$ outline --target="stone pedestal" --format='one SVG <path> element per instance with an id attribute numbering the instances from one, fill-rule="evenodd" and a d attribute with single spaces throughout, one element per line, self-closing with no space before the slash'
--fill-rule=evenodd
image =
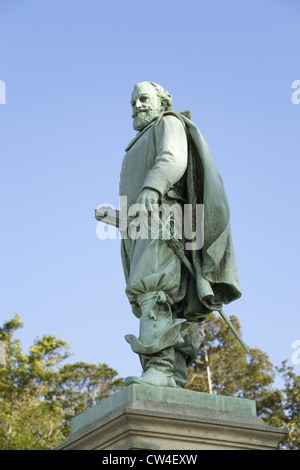
<path id="1" fill-rule="evenodd" d="M 174 388 L 139 385 L 130 385 L 74 418 L 71 423 L 71 434 L 65 442 L 55 450 L 156 450 L 174 450 L 178 451 L 199 450 L 274 450 L 285 435 L 284 430 L 266 425 L 261 418 L 257 417 L 255 401 L 209 394 Z"/>

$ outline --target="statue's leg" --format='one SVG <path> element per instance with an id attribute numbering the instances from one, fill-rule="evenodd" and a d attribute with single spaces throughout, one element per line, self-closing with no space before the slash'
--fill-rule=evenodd
<path id="1" fill-rule="evenodd" d="M 187 366 L 185 357 L 177 350 L 175 350 L 175 358 L 173 370 L 173 373 L 176 384 L 177 387 L 184 388 L 188 380 Z"/>
<path id="2" fill-rule="evenodd" d="M 187 368 L 193 364 L 197 356 L 198 351 L 201 344 L 203 340 L 203 336 L 202 336 L 196 323 L 187 321 L 182 325 L 181 334 L 184 339 L 184 343 L 175 348 L 175 352 L 174 375 L 177 386 L 184 388 L 188 380 L 188 375 Z"/>
<path id="3" fill-rule="evenodd" d="M 148 240 L 141 239 L 133 240 L 127 239 L 122 241 L 122 257 L 126 281 L 126 294 L 132 306 L 133 312 L 139 320 L 139 336 L 129 335 L 125 336 L 133 351 L 139 355 L 143 369 L 142 377 L 128 377 L 125 381 L 125 385 L 132 383 L 151 383 L 156 385 L 185 387 L 187 379 L 187 367 L 197 345 L 189 346 L 190 340 L 191 323 L 173 313 L 171 309 L 185 297 L 185 284 L 182 274 L 182 268 L 180 259 L 168 245 L 165 240 Z"/>
<path id="4" fill-rule="evenodd" d="M 188 380 L 187 366 L 185 357 L 178 351 L 175 348 L 171 347 L 165 349 L 154 355 L 140 355 L 140 359 L 144 373 L 142 381 L 138 380 L 139 383 L 145 382 L 145 378 L 147 380 L 151 379 L 152 383 L 154 378 L 158 379 L 158 374 L 154 373 L 157 369 L 164 371 L 167 376 L 172 378 L 167 382 L 169 382 L 168 386 L 175 386 L 179 388 L 184 388 Z"/>
<path id="5" fill-rule="evenodd" d="M 176 383 L 175 378 L 173 374 L 175 359 L 175 351 L 173 347 L 163 349 L 155 354 L 149 355 L 140 355 L 140 360 L 144 371 L 141 377 L 135 377 L 127 378 L 124 385 L 128 385 L 130 383 L 141 383 L 160 386 L 177 387 Z"/>
<path id="6" fill-rule="evenodd" d="M 125 381 L 125 386 L 134 383 L 144 383 L 161 386 L 167 386 L 176 387 L 176 382 L 174 377 L 175 357 L 176 353 L 174 348 L 184 343 L 184 340 L 180 332 L 183 324 L 185 323 L 185 319 L 173 319 L 170 306 L 171 300 L 163 291 L 158 292 L 152 292 L 141 296 L 138 301 L 140 306 L 141 311 L 139 337 L 138 339 L 133 335 L 126 335 L 126 339 L 130 344 L 133 351 L 139 354 L 143 370 L 142 377 L 128 377 Z"/>

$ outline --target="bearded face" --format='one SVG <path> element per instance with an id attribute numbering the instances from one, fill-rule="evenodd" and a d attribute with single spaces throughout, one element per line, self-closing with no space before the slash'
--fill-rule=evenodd
<path id="1" fill-rule="evenodd" d="M 142 83 L 135 86 L 131 99 L 131 103 L 133 114 L 132 113 L 133 121 L 133 127 L 135 131 L 140 131 L 149 124 L 157 118 L 163 110 L 162 104 L 160 98 L 158 97 L 154 87 L 146 83 Z"/>

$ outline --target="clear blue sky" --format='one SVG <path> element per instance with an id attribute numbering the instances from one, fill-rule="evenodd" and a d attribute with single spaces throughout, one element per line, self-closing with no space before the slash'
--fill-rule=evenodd
<path id="1" fill-rule="evenodd" d="M 72 361 L 106 363 L 123 377 L 140 373 L 139 361 L 123 338 L 126 333 L 138 333 L 138 322 L 133 316 L 124 292 L 125 285 L 121 263 L 119 240 L 99 240 L 96 235 L 95 208 L 102 203 L 111 203 L 117 207 L 119 174 L 125 147 L 134 136 L 131 119 L 130 97 L 134 83 L 145 80 L 154 81 L 162 85 L 172 94 L 175 110 L 191 109 L 193 119 L 206 139 L 224 181 L 231 208 L 233 238 L 243 298 L 225 308 L 225 314 L 239 317 L 245 342 L 266 352 L 275 366 L 293 355 L 292 343 L 300 338 L 299 303 L 299 156 L 300 106 L 292 102 L 292 82 L 299 79 L 300 5 L 298 0 L 207 1 L 195 0 L 112 1 L 92 0 L 0 0 L 0 42 L 1 46 L 0 79 L 6 83 L 6 104 L 0 104 L 0 203 L 1 207 L 0 324 L 18 314 L 25 323 L 19 336 L 26 351 L 36 337 L 52 333 L 68 342 L 73 353 Z M 300 373 L 299 363 L 294 369 Z"/>

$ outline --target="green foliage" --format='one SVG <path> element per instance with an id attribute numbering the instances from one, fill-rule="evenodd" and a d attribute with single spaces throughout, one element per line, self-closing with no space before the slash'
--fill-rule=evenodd
<path id="1" fill-rule="evenodd" d="M 282 404 L 284 412 L 279 415 L 274 413 L 270 420 L 270 424 L 276 426 L 283 427 L 288 430 L 288 434 L 283 444 L 284 447 L 290 450 L 300 450 L 300 376 L 295 374 L 292 367 L 287 367 L 287 361 L 283 361 L 282 366 L 276 369 L 282 376 L 285 385 L 282 394 Z"/>
<path id="2" fill-rule="evenodd" d="M 60 369 L 60 379 L 55 391 L 56 399 L 60 403 L 65 419 L 63 427 L 64 435 L 68 435 L 70 431 L 69 425 L 71 418 L 88 408 L 93 406 L 102 400 L 123 387 L 123 379 L 115 379 L 117 373 L 105 364 L 100 364 L 97 366 L 93 364 L 88 364 L 81 362 L 73 364 L 67 364 Z"/>
<path id="3" fill-rule="evenodd" d="M 280 369 L 275 369 L 265 353 L 255 348 L 250 349 L 250 358 L 223 320 L 218 316 L 210 315 L 204 323 L 199 326 L 204 334 L 204 341 L 199 350 L 195 365 L 189 369 L 189 380 L 187 384 L 188 389 L 204 392 L 210 392 L 222 395 L 233 396 L 250 399 L 256 402 L 258 416 L 262 417 L 266 423 L 280 427 L 285 427 L 289 432 L 287 439 L 282 443 L 282 448 L 300 450 L 300 377 L 296 375 L 291 367 L 287 367 L 285 361 Z M 276 376 L 276 371 L 282 374 L 285 381 L 285 386 L 283 390 L 274 389 L 274 380 Z M 231 321 L 241 336 L 241 330 L 240 325 L 236 317 L 230 316 Z M 208 387 L 211 380 L 211 391 Z"/>
<path id="4" fill-rule="evenodd" d="M 266 394 L 270 393 L 275 374 L 273 367 L 266 354 L 257 349 L 250 349 L 251 355 L 249 359 L 246 352 L 221 317 L 210 315 L 204 325 L 204 342 L 199 350 L 196 366 L 189 371 L 190 379 L 188 383 L 188 388 L 201 391 L 208 392 L 208 387 L 207 366 L 209 366 L 212 382 L 212 389 L 214 393 L 222 395 L 242 397 L 256 400 L 258 409 L 258 413 L 265 411 L 263 405 Z M 240 325 L 236 317 L 232 316 L 229 318 L 240 335 L 241 333 Z M 207 349 L 208 359 L 209 363 L 206 365 L 205 352 L 205 348 Z"/>
<path id="5" fill-rule="evenodd" d="M 15 332 L 24 325 L 17 315 L 12 319 L 6 322 L 0 330 L 0 341 L 4 341 L 6 352 L 6 364 L 0 368 L 0 450 L 40 450 L 53 449 L 67 438 L 70 432 L 70 419 L 123 387 L 123 380 L 116 377 L 118 373 L 104 364 L 97 365 L 80 362 L 71 365 L 65 362 L 70 356 L 69 346 L 65 341 L 56 339 L 55 335 L 45 335 L 40 339 L 36 339 L 27 354 L 23 354 L 19 341 L 14 338 Z M 195 365 L 189 369 L 189 380 L 186 388 L 209 393 L 209 380 L 210 376 L 212 393 L 248 398 L 256 401 L 258 414 L 269 424 L 286 428 L 289 433 L 280 448 L 300 451 L 300 376 L 296 375 L 292 367 L 287 367 L 287 361 L 283 362 L 280 368 L 274 369 L 267 355 L 258 349 L 250 349 L 251 357 L 248 357 L 245 351 L 222 319 L 214 315 L 210 315 L 204 324 L 205 339 L 200 348 Z M 285 385 L 282 390 L 273 389 L 276 372 L 281 375 Z M 241 335 L 239 322 L 236 317 L 231 316 L 231 321 Z"/>
<path id="6" fill-rule="evenodd" d="M 34 450 L 51 449 L 63 442 L 69 433 L 69 423 L 71 417 L 81 412 L 89 406 L 96 404 L 102 399 L 122 387 L 122 379 L 114 379 L 118 373 L 104 364 L 97 365 L 81 363 L 69 364 L 63 364 L 70 355 L 69 347 L 65 341 L 56 339 L 55 335 L 46 335 L 39 339 L 35 340 L 34 345 L 29 348 L 28 354 L 23 354 L 18 340 L 14 339 L 14 333 L 24 325 L 17 315 L 13 319 L 5 323 L 0 330 L 0 340 L 4 341 L 6 350 L 6 365 L 0 368 L 0 449 L 11 450 Z"/>

